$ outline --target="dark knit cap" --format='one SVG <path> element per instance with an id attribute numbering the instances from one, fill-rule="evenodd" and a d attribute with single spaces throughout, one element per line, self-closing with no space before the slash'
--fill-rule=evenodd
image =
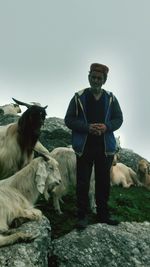
<path id="1" fill-rule="evenodd" d="M 91 64 L 90 68 L 90 72 L 95 71 L 95 72 L 99 72 L 103 73 L 107 75 L 107 74 L 109 70 L 109 68 L 105 65 L 97 63 L 92 63 L 94 64 Z"/>

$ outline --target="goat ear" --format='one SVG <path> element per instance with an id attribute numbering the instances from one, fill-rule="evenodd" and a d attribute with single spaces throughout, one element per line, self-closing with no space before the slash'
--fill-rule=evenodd
<path id="1" fill-rule="evenodd" d="M 37 190 L 42 194 L 44 193 L 47 176 L 47 173 L 45 164 L 43 163 L 39 163 L 36 173 L 36 180 L 35 178 L 36 182 Z"/>

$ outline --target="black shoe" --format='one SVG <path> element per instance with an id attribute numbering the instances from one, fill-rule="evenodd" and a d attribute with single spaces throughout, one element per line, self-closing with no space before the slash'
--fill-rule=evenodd
<path id="1" fill-rule="evenodd" d="M 76 225 L 76 228 L 79 230 L 84 230 L 87 226 L 88 225 L 88 221 L 86 217 L 82 219 L 78 219 L 78 221 Z"/>
<path id="2" fill-rule="evenodd" d="M 117 220 L 109 218 L 101 218 L 99 216 L 97 222 L 101 223 L 105 223 L 109 225 L 116 226 L 120 223 L 117 221 Z"/>

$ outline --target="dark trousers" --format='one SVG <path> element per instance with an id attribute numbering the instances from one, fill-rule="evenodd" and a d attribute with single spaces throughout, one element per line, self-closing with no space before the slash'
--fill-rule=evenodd
<path id="1" fill-rule="evenodd" d="M 78 218 L 83 218 L 87 215 L 88 207 L 88 200 L 89 202 L 88 196 L 90 183 L 90 179 L 93 165 L 94 165 L 95 177 L 95 197 L 97 209 L 97 214 L 104 217 L 109 216 L 108 211 L 108 202 L 110 190 L 110 169 L 112 164 L 113 158 L 113 156 L 106 156 L 104 152 L 104 148 L 102 147 L 92 147 L 87 144 L 85 147 L 83 155 L 81 157 L 77 156 L 77 185 L 76 189 L 77 197 L 77 202 Z"/>

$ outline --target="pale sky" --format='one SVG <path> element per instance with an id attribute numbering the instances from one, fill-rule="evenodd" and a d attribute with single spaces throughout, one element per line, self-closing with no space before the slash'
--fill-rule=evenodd
<path id="1" fill-rule="evenodd" d="M 88 81 L 88 74 L 90 63 L 97 62 L 105 64 L 110 68 L 107 82 L 104 86 L 105 89 L 113 92 L 117 98 L 121 106 L 124 116 L 124 122 L 122 126 L 115 134 L 116 136 L 120 135 L 122 147 L 132 149 L 137 153 L 150 160 L 150 118 L 150 51 L 150 36 L 149 32 L 150 26 L 150 0 L 144 0 L 73 0 L 0 0 L 0 84 L 1 92 L 0 105 L 6 104 L 12 102 L 11 97 L 28 102 L 34 101 L 39 102 L 43 105 L 48 105 L 47 112 L 49 117 L 55 117 L 64 118 L 67 107 L 71 98 L 76 91 L 89 86 Z"/>

